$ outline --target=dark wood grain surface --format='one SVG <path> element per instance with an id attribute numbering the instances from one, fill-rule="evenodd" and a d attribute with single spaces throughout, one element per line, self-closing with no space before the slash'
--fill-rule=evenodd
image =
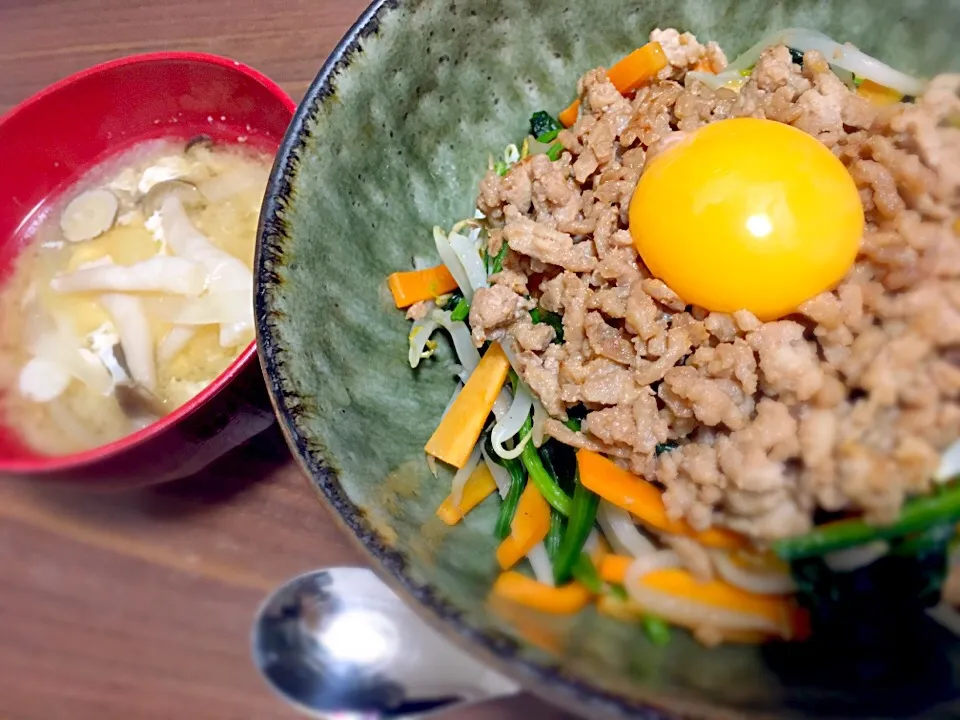
<path id="1" fill-rule="evenodd" d="M 352 542 L 338 531 L 274 433 L 234 453 L 196 478 L 156 489 L 103 497 L 8 482 L 0 484 L 0 719 L 11 720 L 228 720 L 299 717 L 272 695 L 251 665 L 248 649 L 249 624 L 256 607 L 272 587 L 289 577 L 317 566 L 364 564 Z M 0 114 L 55 80 L 96 63 L 129 54 L 164 49 L 200 50 L 230 56 L 262 70 L 299 100 L 332 47 L 365 7 L 365 0 L 0 0 Z M 554 720 L 561 716 L 531 697 L 522 697 L 450 714 L 451 720 Z"/>

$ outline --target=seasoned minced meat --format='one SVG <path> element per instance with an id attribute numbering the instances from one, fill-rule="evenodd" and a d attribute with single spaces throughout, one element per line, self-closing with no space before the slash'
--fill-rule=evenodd
<path id="1" fill-rule="evenodd" d="M 741 91 L 711 90 L 685 74 L 692 69 L 719 71 L 727 62 L 718 48 L 672 30 L 654 31 L 651 38 L 662 43 L 671 66 L 630 100 L 619 93 L 598 68 L 580 79 L 581 119 L 558 136 L 565 150 L 556 163 L 541 155 L 526 158 L 501 178 L 491 171 L 483 181 L 477 205 L 491 222 L 491 251 L 510 245 L 504 272 L 476 296 L 470 318 L 476 343 L 495 337 L 515 341 L 520 372 L 552 417 L 546 431 L 563 442 L 604 452 L 629 469 L 664 486 L 667 511 L 701 529 L 719 523 L 763 540 L 807 531 L 815 509 L 863 511 L 873 521 L 890 521 L 908 495 L 927 491 L 940 454 L 960 432 L 960 245 L 955 234 L 960 183 L 959 76 L 938 76 L 918 103 L 876 107 L 848 90 L 817 52 L 808 52 L 799 67 L 784 46 L 766 50 Z M 647 160 L 683 134 L 717 120 L 748 115 L 794 125 L 818 139 L 844 163 L 859 188 L 867 223 L 858 260 L 839 287 L 809 300 L 792 316 L 764 323 L 747 311 L 723 315 L 688 306 L 672 289 L 649 273 L 637 256 L 626 225 L 629 201 Z M 528 311 L 534 304 L 563 316 L 564 341 L 557 345 L 551 327 L 531 323 Z M 579 433 L 561 424 L 569 408 L 582 403 L 589 410 Z M 680 446 L 657 457 L 656 446 L 671 440 Z"/>

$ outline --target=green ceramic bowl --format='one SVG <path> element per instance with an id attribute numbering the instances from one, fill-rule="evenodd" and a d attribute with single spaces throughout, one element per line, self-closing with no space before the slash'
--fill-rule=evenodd
<path id="1" fill-rule="evenodd" d="M 770 30 L 794 26 L 812 27 L 848 41 L 906 71 L 925 74 L 959 67 L 960 1 L 947 0 L 377 0 L 343 40 L 308 91 L 280 151 L 264 207 L 258 251 L 257 309 L 260 351 L 280 420 L 295 454 L 327 503 L 370 553 L 381 574 L 432 624 L 538 693 L 590 717 L 673 714 L 701 717 L 934 714 L 960 716 L 960 703 L 953 703 L 960 655 L 946 655 L 917 677 L 865 694 L 851 679 L 811 671 L 818 661 L 795 652 L 736 647 L 706 650 L 680 632 L 667 648 L 652 647 L 638 627 L 601 618 L 591 610 L 573 618 L 526 617 L 520 627 L 488 609 L 485 598 L 497 573 L 491 532 L 496 506 L 490 499 L 453 530 L 438 523 L 433 512 L 448 491 L 449 475 L 431 476 L 421 451 L 453 389 L 449 347 L 414 372 L 406 364 L 407 321 L 392 305 L 384 280 L 391 271 L 410 267 L 412 256 L 434 259 L 431 226 L 448 225 L 472 212 L 475 190 L 490 153 L 523 136 L 530 112 L 543 108 L 558 110 L 570 101 L 577 77 L 586 69 L 608 64 L 644 42 L 652 27 L 677 27 L 720 42 L 732 58 Z"/>

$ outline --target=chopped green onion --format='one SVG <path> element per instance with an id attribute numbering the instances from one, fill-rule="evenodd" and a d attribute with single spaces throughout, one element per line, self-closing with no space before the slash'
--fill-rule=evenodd
<path id="1" fill-rule="evenodd" d="M 744 69 L 739 72 L 739 74 L 743 77 L 748 77 L 752 74 L 753 70 L 752 66 L 751 68 Z"/>
<path id="2" fill-rule="evenodd" d="M 440 298 L 438 298 L 437 303 L 438 307 L 443 310 L 448 311 L 454 310 L 463 299 L 463 297 L 459 290 L 445 296 L 445 302 L 440 303 Z"/>
<path id="3" fill-rule="evenodd" d="M 650 615 L 644 615 L 642 619 L 642 627 L 648 639 L 657 647 L 663 647 L 670 643 L 671 636 L 670 624 L 658 617 Z"/>
<path id="4" fill-rule="evenodd" d="M 789 48 L 789 52 L 793 63 L 802 66 L 803 64 L 804 53 L 796 48 Z"/>
<path id="5" fill-rule="evenodd" d="M 881 539 L 891 539 L 922 531 L 934 525 L 951 524 L 960 521 L 960 483 L 953 483 L 934 495 L 914 498 L 905 503 L 896 522 L 885 526 L 871 525 L 861 519 L 849 519 L 825 524 L 805 535 L 780 539 L 774 542 L 772 546 L 777 555 L 786 561 L 815 556 Z"/>
<path id="6" fill-rule="evenodd" d="M 581 552 L 571 570 L 573 578 L 587 589 L 594 594 L 600 594 L 603 590 L 603 582 L 594 564 L 588 554 Z"/>
<path id="7" fill-rule="evenodd" d="M 552 145 L 546 152 L 547 157 L 552 161 L 557 161 L 560 157 L 564 149 L 562 143 L 557 142 Z"/>
<path id="8" fill-rule="evenodd" d="M 552 561 L 560 547 L 565 524 L 565 517 L 551 508 L 550 526 L 545 541 L 545 547 L 549 557 Z"/>
<path id="9" fill-rule="evenodd" d="M 560 513 L 565 516 L 570 516 L 571 499 L 560 487 L 556 478 L 548 473 L 536 448 L 532 442 L 527 442 L 524 447 L 520 457 L 526 469 L 530 479 L 547 502 Z M 528 416 L 520 431 L 520 437 L 524 437 L 532 431 L 532 419 Z"/>
<path id="10" fill-rule="evenodd" d="M 503 269 L 503 262 L 509 249 L 508 244 L 503 242 L 500 250 L 497 255 L 492 257 L 492 262 L 489 261 L 491 260 L 488 256 L 488 261 L 490 265 L 488 269 L 488 274 L 491 275 L 501 272 Z"/>
<path id="11" fill-rule="evenodd" d="M 575 432 L 580 432 L 582 425 L 582 420 L 572 417 L 562 422 L 566 427 Z"/>
<path id="12" fill-rule="evenodd" d="M 554 118 L 551 114 L 542 110 L 532 114 L 530 121 L 530 135 L 540 140 L 541 137 L 551 132 L 558 132 L 562 127 L 558 120 Z M 540 141 L 544 143 L 549 141 Z"/>
<path id="13" fill-rule="evenodd" d="M 549 325 L 555 330 L 555 342 L 562 343 L 564 334 L 562 318 L 559 314 L 543 310 L 538 307 L 534 307 L 530 312 L 531 319 L 534 324 L 544 323 Z"/>
<path id="14" fill-rule="evenodd" d="M 552 130 L 541 135 L 535 138 L 540 143 L 545 144 L 552 143 L 559 136 L 560 128 Z"/>
<path id="15" fill-rule="evenodd" d="M 577 480 L 569 515 L 569 522 L 553 565 L 554 579 L 558 585 L 567 581 L 582 553 L 584 545 L 591 531 L 596 520 L 599 496 L 586 488 Z"/>
<path id="16" fill-rule="evenodd" d="M 863 82 L 864 78 L 854 75 L 853 79 L 853 83 L 855 87 L 859 88 L 860 86 Z"/>
<path id="17" fill-rule="evenodd" d="M 498 176 L 503 176 L 509 171 L 509 167 L 506 162 L 501 161 L 497 161 L 494 165 L 494 169 Z"/>
<path id="18" fill-rule="evenodd" d="M 468 317 L 470 309 L 470 305 L 465 298 L 461 297 L 454 308 L 451 313 L 451 321 L 457 322 L 465 320 Z"/>
<path id="19" fill-rule="evenodd" d="M 521 464 L 515 460 L 498 459 L 494 454 L 494 458 L 509 471 L 511 478 L 511 484 L 501 504 L 495 527 L 495 537 L 502 541 L 510 534 L 512 522 L 516 512 L 518 504 L 526 485 L 526 475 Z"/>
<path id="20" fill-rule="evenodd" d="M 629 600 L 629 596 L 625 588 L 619 584 L 609 584 L 608 587 L 610 594 L 617 600 L 621 602 L 626 602 Z"/>

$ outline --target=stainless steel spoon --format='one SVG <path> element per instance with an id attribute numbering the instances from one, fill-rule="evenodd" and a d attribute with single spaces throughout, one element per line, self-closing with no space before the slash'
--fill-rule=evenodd
<path id="1" fill-rule="evenodd" d="M 418 719 L 460 705 L 515 694 L 521 689 L 516 683 L 496 673 L 451 644 L 422 621 L 370 570 L 357 568 L 332 568 L 314 571 L 292 579 L 273 593 L 261 606 L 255 618 L 252 633 L 253 661 L 276 693 L 312 717 L 330 720 Z"/>

